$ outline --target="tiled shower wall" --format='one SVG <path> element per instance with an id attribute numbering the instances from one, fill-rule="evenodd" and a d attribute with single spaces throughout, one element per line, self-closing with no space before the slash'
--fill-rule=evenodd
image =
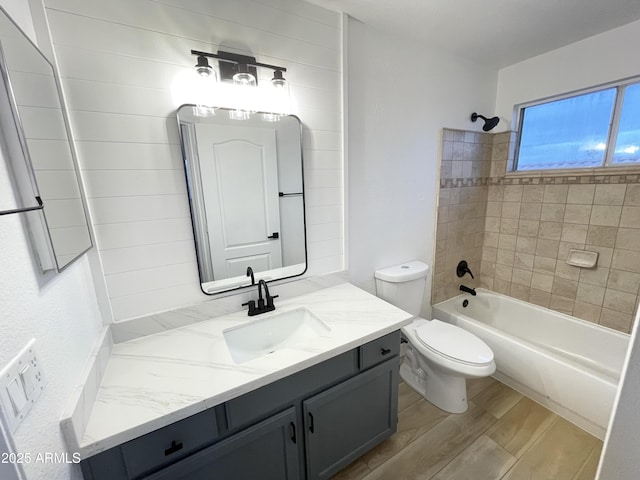
<path id="1" fill-rule="evenodd" d="M 468 275 L 464 279 L 465 285 L 472 287 L 478 286 L 487 205 L 488 185 L 491 169 L 492 135 L 488 134 L 445 129 L 443 133 L 443 142 L 440 191 L 432 296 L 432 304 L 460 294 L 458 288 L 462 280 L 455 275 L 457 263 L 464 258 L 477 279 L 473 282 Z"/>
<path id="2" fill-rule="evenodd" d="M 625 332 L 630 332 L 640 290 L 640 174 L 613 175 L 504 177 L 507 163 L 513 155 L 513 133 L 481 134 L 481 145 L 492 145 L 489 167 L 471 172 L 471 177 L 462 176 L 454 178 L 448 173 L 450 158 L 447 142 L 463 143 L 462 149 L 473 138 L 464 132 L 454 132 L 453 141 L 450 133 L 444 133 L 443 158 L 433 297 L 434 303 L 458 294 L 457 288 L 461 281 L 470 286 L 480 286 Z M 570 249 L 594 251 L 599 254 L 597 268 L 587 269 L 567 265 L 566 260 Z M 472 271 L 479 272 L 475 281 L 455 277 L 455 266 L 462 257 L 469 261 Z M 462 226 L 468 222 L 458 213 L 469 209 L 475 213 L 484 212 L 484 219 L 473 216 L 473 228 Z M 472 196 L 462 193 L 467 189 L 479 188 L 478 194 Z M 477 222 L 484 220 L 483 235 L 477 229 Z M 474 162 L 487 162 L 484 151 Z M 482 245 L 479 263 L 477 253 L 478 243 Z M 452 205 L 459 216 L 451 217 Z M 467 188 L 464 183 L 484 186 Z M 454 146 L 452 152 L 458 152 L 461 146 Z"/>

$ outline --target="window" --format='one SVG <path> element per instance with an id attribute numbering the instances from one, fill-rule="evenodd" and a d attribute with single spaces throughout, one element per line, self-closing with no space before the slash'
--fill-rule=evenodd
<path id="1" fill-rule="evenodd" d="M 538 104 L 520 107 L 520 132 L 515 170 L 520 171 L 550 169 L 590 168 L 635 163 L 640 164 L 640 83 L 627 83 L 612 87 Z"/>

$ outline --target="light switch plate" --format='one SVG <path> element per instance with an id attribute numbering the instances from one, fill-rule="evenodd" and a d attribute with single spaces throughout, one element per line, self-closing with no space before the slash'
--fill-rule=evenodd
<path id="1" fill-rule="evenodd" d="M 12 404 L 13 408 L 13 414 L 16 415 L 20 414 L 25 408 L 28 401 L 24 391 L 18 380 L 14 378 L 7 387 L 8 394 Z"/>
<path id="2" fill-rule="evenodd" d="M 30 410 L 46 386 L 46 382 L 35 347 L 36 340 L 32 339 L 10 363 L 4 367 L 0 373 L 0 404 L 3 415 L 8 425 L 14 432 Z"/>

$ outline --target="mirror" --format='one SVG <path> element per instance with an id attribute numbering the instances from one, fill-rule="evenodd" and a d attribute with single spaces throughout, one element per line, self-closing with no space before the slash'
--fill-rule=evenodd
<path id="1" fill-rule="evenodd" d="M 233 110 L 217 109 L 214 115 L 200 115 L 201 110 L 194 105 L 182 105 L 178 111 L 178 117 L 202 291 L 209 295 L 252 285 L 251 279 L 247 274 L 247 268 L 251 267 L 256 283 L 260 278 L 269 281 L 301 275 L 307 270 L 301 130 L 300 119 L 291 115 L 274 118 L 258 113 L 253 114 L 247 119 L 235 120 Z"/>
<path id="2" fill-rule="evenodd" d="M 76 161 L 57 79 L 53 66 L 4 11 L 0 9 L 0 70 L 5 93 L 2 97 L 2 145 L 4 154 L 17 186 L 24 190 L 25 181 L 20 170 L 25 171 L 30 178 L 29 192 L 30 200 L 22 190 L 23 204 L 34 204 L 34 198 L 39 196 L 43 202 L 44 224 L 40 233 L 36 233 L 31 219 L 29 224 L 32 235 L 44 237 L 47 244 L 47 254 L 52 251 L 55 265 L 47 263 L 46 254 L 38 247 L 38 251 L 43 270 L 56 269 L 61 271 L 92 246 L 85 206 L 81 193 Z"/>

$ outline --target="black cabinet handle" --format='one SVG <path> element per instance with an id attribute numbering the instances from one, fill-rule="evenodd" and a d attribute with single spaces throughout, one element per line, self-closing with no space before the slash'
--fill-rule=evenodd
<path id="1" fill-rule="evenodd" d="M 296 438 L 296 427 L 294 423 L 292 422 L 290 422 L 291 432 L 291 439 L 294 444 L 296 444 L 297 443 Z"/>
<path id="2" fill-rule="evenodd" d="M 383 355 L 383 356 L 388 354 L 391 353 L 391 349 L 389 349 L 382 347 L 381 350 L 381 355 Z"/>
<path id="3" fill-rule="evenodd" d="M 274 232 L 272 235 L 267 237 L 269 239 L 278 239 L 279 237 L 279 232 Z"/>
<path id="4" fill-rule="evenodd" d="M 310 411 L 308 414 L 309 418 L 309 431 L 312 433 L 314 433 L 314 420 L 313 416 Z"/>
<path id="5" fill-rule="evenodd" d="M 174 440 L 172 442 L 170 447 L 164 451 L 165 456 L 168 456 L 172 454 L 177 452 L 183 448 L 183 444 L 182 442 L 178 443 Z"/>

